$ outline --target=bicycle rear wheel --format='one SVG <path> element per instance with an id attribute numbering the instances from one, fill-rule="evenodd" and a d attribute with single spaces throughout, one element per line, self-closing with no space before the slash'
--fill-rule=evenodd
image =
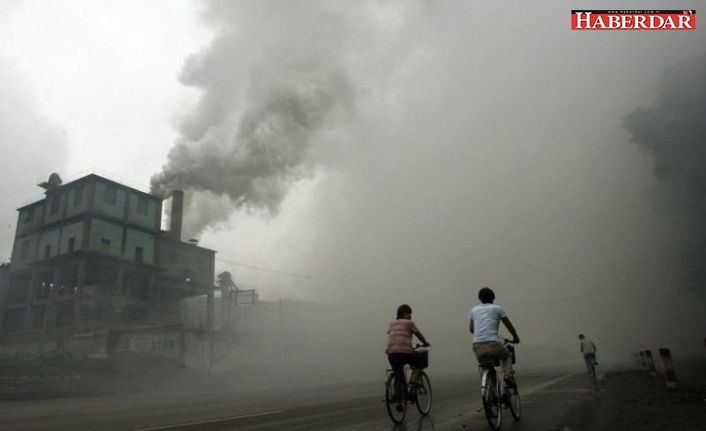
<path id="1" fill-rule="evenodd" d="M 484 373 L 482 380 L 482 399 L 484 412 L 489 424 L 493 430 L 499 430 L 502 418 L 502 412 L 501 401 L 499 396 L 497 382 L 495 373 L 487 369 Z"/>
<path id="2" fill-rule="evenodd" d="M 428 415 L 431 409 L 432 401 L 432 390 L 429 379 L 426 373 L 421 372 L 419 376 L 419 385 L 416 386 L 414 390 L 416 391 L 416 407 L 420 414 L 424 416 Z"/>
<path id="3" fill-rule="evenodd" d="M 589 378 L 592 384 L 596 384 L 597 383 L 596 370 L 595 365 L 592 363 L 591 362 L 589 369 Z"/>
<path id="4" fill-rule="evenodd" d="M 396 384 L 397 378 L 393 372 L 388 377 L 385 384 L 385 401 L 388 414 L 394 423 L 400 423 L 405 419 L 407 408 L 407 403 L 404 394 L 401 389 L 398 394 L 394 387 L 404 388 L 403 384 Z"/>
<path id="5" fill-rule="evenodd" d="M 510 411 L 512 415 L 515 420 L 520 420 L 521 414 L 521 402 L 518 388 L 516 382 L 510 387 L 506 387 L 506 395 L 508 399 L 508 403 Z"/>

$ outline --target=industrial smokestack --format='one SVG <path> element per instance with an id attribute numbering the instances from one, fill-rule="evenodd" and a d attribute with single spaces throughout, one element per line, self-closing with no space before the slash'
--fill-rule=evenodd
<path id="1" fill-rule="evenodd" d="M 170 221 L 170 236 L 176 240 L 181 241 L 183 217 L 184 193 L 182 190 L 174 190 L 172 193 L 172 201 Z"/>

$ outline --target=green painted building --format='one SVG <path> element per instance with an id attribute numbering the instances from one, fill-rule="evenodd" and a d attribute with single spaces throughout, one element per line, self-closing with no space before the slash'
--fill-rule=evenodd
<path id="1" fill-rule="evenodd" d="M 18 219 L 11 262 L 6 271 L 4 293 L 0 299 L 0 332 L 4 334 L 37 331 L 61 327 L 85 330 L 151 324 L 180 323 L 176 305 L 184 298 L 200 295 L 213 296 L 214 266 L 215 251 L 180 241 L 184 193 L 175 191 L 172 200 L 171 227 L 169 231 L 162 230 L 162 198 L 94 174 L 63 184 L 56 173 L 48 181 L 39 185 L 46 189 L 44 198 L 18 209 Z"/>

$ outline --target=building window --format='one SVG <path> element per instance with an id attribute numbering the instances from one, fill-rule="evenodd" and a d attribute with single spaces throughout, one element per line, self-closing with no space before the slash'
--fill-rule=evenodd
<path id="1" fill-rule="evenodd" d="M 190 269 L 184 269 L 183 275 L 184 279 L 185 282 L 190 283 L 194 281 L 193 278 L 193 271 Z"/>
<path id="2" fill-rule="evenodd" d="M 33 221 L 34 215 L 34 207 L 30 207 L 32 208 L 27 209 L 25 213 L 24 222 L 25 223 L 30 223 Z"/>
<path id="3" fill-rule="evenodd" d="M 30 241 L 29 240 L 25 240 L 22 244 L 20 254 L 20 260 L 23 261 L 27 259 L 28 258 Z"/>
<path id="4" fill-rule="evenodd" d="M 51 198 L 50 205 L 50 214 L 53 215 L 57 213 L 59 209 L 59 205 L 60 201 L 59 196 L 55 196 Z"/>
<path id="5" fill-rule="evenodd" d="M 116 205 L 117 201 L 117 187 L 113 185 L 107 185 L 104 194 L 104 202 L 110 205 Z"/>
<path id="6" fill-rule="evenodd" d="M 72 237 L 68 239 L 68 252 L 73 252 L 75 249 L 75 237 Z"/>
<path id="7" fill-rule="evenodd" d="M 146 216 L 148 215 L 148 201 L 146 197 L 142 196 L 141 195 L 138 199 L 137 212 L 138 214 Z"/>
<path id="8" fill-rule="evenodd" d="M 83 195 L 84 187 L 80 186 L 75 189 L 73 204 L 74 208 L 75 207 L 82 205 L 83 201 Z"/>
<path id="9" fill-rule="evenodd" d="M 135 250 L 135 261 L 142 263 L 143 261 L 143 255 L 144 251 L 142 247 L 136 247 Z"/>
<path id="10" fill-rule="evenodd" d="M 44 257 L 45 259 L 49 259 L 51 256 L 51 246 L 52 245 L 48 244 L 46 245 L 45 246 L 44 253 Z"/>
<path id="11" fill-rule="evenodd" d="M 111 240 L 106 238 L 102 238 L 101 241 L 101 249 L 104 251 L 108 251 L 110 250 Z"/>

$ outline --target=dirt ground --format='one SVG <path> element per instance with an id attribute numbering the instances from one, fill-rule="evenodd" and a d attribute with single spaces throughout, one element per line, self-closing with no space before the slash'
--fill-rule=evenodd
<path id="1" fill-rule="evenodd" d="M 706 357 L 704 360 L 691 362 L 676 369 L 678 384 L 676 389 L 668 389 L 663 375 L 653 376 L 643 370 L 608 372 L 599 384 L 599 393 L 588 431 L 662 431 L 666 430 L 693 431 L 706 431 Z"/>
<path id="2" fill-rule="evenodd" d="M 162 358 L 132 355 L 117 355 L 111 358 L 93 359 L 78 357 L 66 352 L 50 352 L 39 355 L 0 356 L 0 402 L 76 397 L 139 394 L 142 393 L 208 390 L 217 390 L 225 387 L 223 380 L 205 371 L 182 367 L 174 361 Z"/>

